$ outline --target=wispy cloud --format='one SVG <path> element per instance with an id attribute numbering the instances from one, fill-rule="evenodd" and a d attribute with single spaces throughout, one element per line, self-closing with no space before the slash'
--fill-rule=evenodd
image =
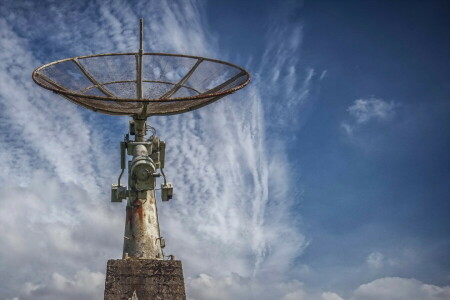
<path id="1" fill-rule="evenodd" d="M 347 111 L 351 117 L 349 121 L 344 121 L 341 126 L 347 134 L 351 135 L 354 131 L 354 130 L 371 121 L 376 120 L 380 121 L 387 120 L 391 118 L 395 115 L 395 109 L 399 106 L 394 102 L 388 102 L 384 100 L 378 98 L 372 97 L 367 98 L 362 98 L 355 100 L 353 104 L 347 108 Z"/>
<path id="2" fill-rule="evenodd" d="M 105 277 L 103 273 L 97 272 L 92 272 L 86 269 L 82 269 L 77 271 L 73 278 L 69 278 L 56 272 L 51 275 L 47 283 L 43 285 L 36 284 L 35 282 L 26 282 L 22 287 L 20 292 L 21 296 L 13 298 L 12 300 L 30 300 L 40 298 L 40 295 L 44 295 L 46 299 L 49 297 L 53 299 L 65 299 L 70 300 L 89 299 L 96 295 L 97 300 L 103 297 L 102 292 L 101 294 L 104 283 Z"/>
<path id="3" fill-rule="evenodd" d="M 386 266 L 391 266 L 396 265 L 396 262 L 392 259 L 387 257 L 383 254 L 380 252 L 376 251 L 371 253 L 367 256 L 366 261 L 367 265 L 372 269 L 381 269 Z"/>
<path id="4" fill-rule="evenodd" d="M 267 46 L 263 55 L 260 69 L 256 80 L 262 80 L 260 87 L 265 99 L 266 110 L 266 117 L 272 121 L 268 127 L 273 131 L 292 131 L 295 127 L 297 130 L 299 126 L 304 120 L 305 111 L 303 111 L 308 101 L 311 101 L 311 94 L 314 86 L 314 82 L 319 79 L 314 69 L 303 66 L 300 62 L 300 53 L 303 36 L 301 24 L 288 24 L 288 22 L 275 22 L 270 25 L 267 37 Z"/>
<path id="5" fill-rule="evenodd" d="M 355 100 L 354 104 L 347 109 L 350 115 L 354 117 L 357 123 L 364 123 L 369 121 L 372 119 L 378 119 L 382 120 L 390 118 L 394 113 L 395 104 L 392 102 L 387 102 L 381 99 L 373 98 L 366 99 L 359 99 Z"/>
<path id="6" fill-rule="evenodd" d="M 114 255 L 113 247 L 119 245 L 116 240 L 107 237 L 122 231 L 122 218 L 114 208 L 105 206 L 100 200 L 104 194 L 103 190 L 109 180 L 112 169 L 106 157 L 112 154 L 103 147 L 104 138 L 96 128 L 89 125 L 80 111 L 69 103 L 36 88 L 31 80 L 30 75 L 34 67 L 41 63 L 33 57 L 26 38 L 19 37 L 4 18 L 0 18 L 0 30 L 2 37 L 0 60 L 2 67 L 0 74 L 1 125 L 0 148 L 1 157 L 0 220 L 3 244 L 0 254 L 2 298 L 17 296 L 21 299 L 76 299 L 101 296 L 102 285 L 96 281 L 86 285 L 86 289 L 80 289 L 84 278 L 99 279 L 99 270 L 105 263 L 97 263 L 98 257 Z M 59 284 L 63 278 L 69 284 Z M 84 266 L 79 265 L 79 261 L 84 261 Z"/>

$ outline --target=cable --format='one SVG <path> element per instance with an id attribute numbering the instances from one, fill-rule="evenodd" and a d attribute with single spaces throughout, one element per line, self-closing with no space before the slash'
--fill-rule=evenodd
<path id="1" fill-rule="evenodd" d="M 167 183 L 166 177 L 164 172 L 163 169 L 164 168 L 159 169 L 161 170 L 161 174 L 163 175 L 164 181 L 164 185 L 168 184 Z"/>
<path id="2" fill-rule="evenodd" d="M 157 131 L 156 130 L 153 126 L 146 124 L 146 131 L 150 130 L 152 133 L 152 134 L 148 140 L 150 140 L 155 136 L 156 136 Z"/>
<path id="3" fill-rule="evenodd" d="M 118 178 L 118 186 L 120 186 L 120 181 L 125 169 L 122 169 L 120 174 Z"/>

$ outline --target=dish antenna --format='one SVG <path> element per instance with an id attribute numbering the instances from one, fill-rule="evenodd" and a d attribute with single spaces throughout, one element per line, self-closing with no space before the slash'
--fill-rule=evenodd
<path id="1" fill-rule="evenodd" d="M 147 124 L 147 117 L 155 115 L 167 115 L 178 114 L 198 109 L 240 89 L 247 85 L 251 79 L 249 73 L 239 66 L 223 61 L 196 56 L 160 53 L 143 53 L 143 20 L 140 19 L 140 47 L 138 53 L 117 53 L 82 56 L 60 60 L 41 66 L 34 71 L 32 77 L 37 84 L 62 96 L 78 105 L 96 112 L 114 115 L 130 115 L 129 132 L 120 144 L 121 160 L 121 171 L 117 184 L 112 185 L 111 202 L 120 202 L 127 199 L 123 258 L 156 259 L 163 260 L 164 239 L 160 235 L 155 194 L 156 179 L 162 175 L 163 181 L 161 188 L 162 201 L 167 201 L 173 197 L 173 185 L 167 182 L 164 172 L 166 144 L 156 136 L 156 130 Z M 127 154 L 133 158 L 128 162 L 128 187 L 122 186 L 120 181 L 126 167 Z M 146 133 L 150 128 L 152 135 L 147 138 Z"/>

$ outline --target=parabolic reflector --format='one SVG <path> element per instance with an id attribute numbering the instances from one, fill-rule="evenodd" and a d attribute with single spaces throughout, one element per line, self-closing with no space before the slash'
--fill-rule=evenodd
<path id="1" fill-rule="evenodd" d="M 83 107 L 99 112 L 115 115 L 145 116 L 178 114 L 196 109 L 211 103 L 246 86 L 250 80 L 249 72 L 240 67 L 227 62 L 195 56 L 159 53 L 114 53 L 78 57 L 61 60 L 44 65 L 36 69 L 33 73 L 33 80 L 41 86 L 65 97 L 71 101 Z"/>

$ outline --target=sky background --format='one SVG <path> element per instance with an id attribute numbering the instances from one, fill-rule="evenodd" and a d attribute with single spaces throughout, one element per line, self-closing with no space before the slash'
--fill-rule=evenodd
<path id="1" fill-rule="evenodd" d="M 0 300 L 57 299 L 102 299 L 107 259 L 121 258 L 125 204 L 110 203 L 110 186 L 120 173 L 119 143 L 127 129 L 128 118 L 97 114 L 81 108 L 31 82 L 31 72 L 42 64 L 69 57 L 101 53 L 137 51 L 139 18 L 145 18 L 145 51 L 181 53 L 226 60 L 249 69 L 253 82 L 242 90 L 200 110 L 176 116 L 153 117 L 149 120 L 168 145 L 166 173 L 175 188 L 175 198 L 168 203 L 159 203 L 161 229 L 167 245 L 165 252 L 182 260 L 188 299 L 276 299 L 291 300 L 450 299 L 450 200 L 450 80 L 450 6 L 448 1 L 44 1 L 2 1 L 0 5 L 0 224 Z"/>

